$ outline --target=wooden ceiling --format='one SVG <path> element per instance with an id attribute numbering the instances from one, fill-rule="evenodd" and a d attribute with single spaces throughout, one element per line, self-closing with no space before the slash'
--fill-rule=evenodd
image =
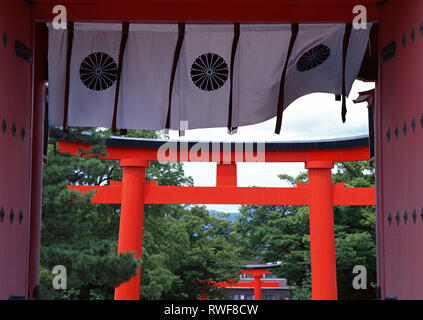
<path id="1" fill-rule="evenodd" d="M 237 22 L 266 23 L 302 22 L 306 23 L 319 22 L 350 22 L 355 17 L 351 9 L 357 5 L 363 5 L 367 7 L 368 20 L 374 22 L 379 20 L 380 8 L 386 1 L 374 0 L 63 0 L 59 3 L 66 6 L 69 19 L 75 21 L 112 21 L 117 22 L 121 21 L 138 22 L 205 22 L 210 23 L 217 22 L 225 23 Z M 38 21 L 50 21 L 53 17 L 52 8 L 60 2 L 56 0 L 26 0 L 33 7 L 33 18 Z"/>

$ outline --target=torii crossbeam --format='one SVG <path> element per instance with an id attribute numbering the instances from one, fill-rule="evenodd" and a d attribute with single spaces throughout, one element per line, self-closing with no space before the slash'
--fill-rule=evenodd
<path id="1" fill-rule="evenodd" d="M 281 143 L 277 142 L 249 144 L 245 143 L 219 143 L 173 142 L 144 139 L 113 138 L 106 140 L 106 155 L 102 159 L 119 160 L 123 170 L 122 182 L 113 181 L 107 186 L 69 186 L 70 189 L 85 193 L 91 190 L 96 191 L 91 201 L 95 203 L 108 203 L 121 204 L 118 253 L 132 251 L 140 259 L 142 248 L 142 232 L 144 204 L 207 204 L 308 205 L 310 209 L 310 240 L 312 283 L 312 296 L 314 300 L 336 300 L 337 296 L 333 206 L 338 205 L 360 206 L 375 205 L 375 188 L 346 188 L 343 183 L 333 185 L 331 171 L 335 162 L 369 160 L 368 137 L 329 141 Z M 297 187 L 287 188 L 237 187 L 236 162 L 304 162 L 309 174 L 309 183 L 297 183 Z M 163 154 L 171 161 L 186 161 L 217 162 L 217 181 L 214 187 L 159 186 L 156 181 L 146 182 L 145 177 L 145 170 L 149 165 L 149 161 L 163 160 Z M 139 294 L 141 269 L 139 267 L 138 274 L 115 289 L 115 300 L 138 300 Z M 76 155 L 91 148 L 89 144 L 63 141 L 59 143 L 61 152 Z M 254 151 L 249 155 L 248 151 L 251 146 Z"/>

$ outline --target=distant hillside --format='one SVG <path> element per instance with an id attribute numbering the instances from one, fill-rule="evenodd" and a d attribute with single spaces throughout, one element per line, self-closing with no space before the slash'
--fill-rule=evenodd
<path id="1" fill-rule="evenodd" d="M 222 214 L 226 212 L 224 212 L 215 210 L 209 210 L 209 213 L 217 217 L 234 222 L 240 214 L 239 212 L 233 213 L 227 213 L 225 214 L 229 214 L 229 216 L 227 218 L 219 216 L 219 214 Z"/>

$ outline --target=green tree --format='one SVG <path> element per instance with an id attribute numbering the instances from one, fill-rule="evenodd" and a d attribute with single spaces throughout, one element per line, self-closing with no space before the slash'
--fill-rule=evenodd
<path id="1" fill-rule="evenodd" d="M 119 207 L 115 205 L 94 205 L 90 203 L 91 192 L 82 198 L 77 191 L 69 191 L 66 187 L 70 184 L 93 185 L 99 185 L 111 180 L 118 180 L 121 174 L 117 161 L 101 161 L 97 157 L 105 151 L 102 142 L 108 133 L 90 130 L 91 135 L 85 137 L 80 134 L 81 130 L 77 130 L 72 137 L 79 140 L 99 144 L 88 153 L 93 157 L 82 158 L 59 153 L 56 144 L 50 145 L 48 151 L 48 161 L 44 168 L 42 226 L 41 255 L 41 298 L 46 299 L 52 298 L 59 299 L 109 299 L 113 297 L 113 287 L 129 279 L 135 274 L 140 261 L 134 259 L 132 253 L 117 255 L 117 237 L 119 221 Z M 53 290 L 52 285 L 52 277 L 51 270 L 56 265 L 62 265 L 66 267 L 67 275 L 67 290 Z M 66 138 L 57 130 L 52 129 L 51 139 Z"/>
<path id="2" fill-rule="evenodd" d="M 112 299 L 115 286 L 126 281 L 135 274 L 141 262 L 130 253 L 116 255 L 120 214 L 120 205 L 90 204 L 91 193 L 81 197 L 79 193 L 67 189 L 68 184 L 93 185 L 109 184 L 111 180 L 121 181 L 122 173 L 118 161 L 101 160 L 97 157 L 105 152 L 104 141 L 110 135 L 109 131 L 77 129 L 70 135 L 65 135 L 57 130 L 52 130 L 51 138 L 52 142 L 48 151 L 48 161 L 44 169 L 41 263 L 41 298 L 46 299 Z M 145 299 L 161 299 L 165 298 L 186 299 L 196 299 L 201 292 L 207 291 L 211 297 L 220 294 L 207 286 L 204 280 L 227 281 L 236 273 L 237 250 L 232 229 L 232 223 L 211 216 L 205 208 L 179 205 L 145 205 L 143 243 L 141 296 Z M 181 163 L 167 163 L 151 162 L 146 175 L 146 180 L 157 180 L 159 185 L 186 186 L 194 184 L 191 177 L 185 177 Z M 96 144 L 84 157 L 58 153 L 55 139 L 65 139 Z M 64 265 L 67 270 L 67 290 L 55 290 L 51 287 L 54 276 L 51 272 L 54 265 Z M 129 130 L 128 135 L 134 137 L 158 138 L 154 132 Z"/>
<path id="3" fill-rule="evenodd" d="M 371 206 L 335 206 L 334 211 L 335 233 L 335 239 L 337 262 L 337 270 L 338 294 L 341 299 L 375 299 L 376 293 L 374 286 L 376 282 L 376 235 L 375 228 L 376 222 L 375 207 Z M 367 162 L 356 162 L 338 163 L 333 178 L 334 183 L 345 182 L 345 187 L 374 187 L 375 183 L 374 168 Z M 366 267 L 367 271 L 367 290 L 355 290 L 352 285 L 353 279 L 356 275 L 351 272 L 356 265 L 362 265 Z"/>
<path id="4" fill-rule="evenodd" d="M 231 222 L 211 216 L 205 207 L 195 206 L 191 207 L 185 206 L 174 212 L 168 211 L 168 215 L 163 219 L 159 219 L 160 226 L 153 228 L 145 228 L 144 242 L 143 265 L 149 271 L 143 272 L 142 283 L 142 296 L 151 299 L 197 299 L 202 292 L 207 292 L 210 298 L 219 296 L 219 291 L 208 287 L 206 280 L 221 281 L 227 281 L 235 276 L 237 269 L 237 250 L 234 237 L 231 233 Z M 151 223 L 157 223 L 157 218 L 152 216 Z"/>
<path id="5" fill-rule="evenodd" d="M 292 299 L 295 300 L 310 300 L 312 299 L 311 288 L 312 290 L 311 273 L 310 269 L 307 269 L 307 271 L 305 277 L 301 282 L 301 283 L 293 288 L 292 293 Z"/>

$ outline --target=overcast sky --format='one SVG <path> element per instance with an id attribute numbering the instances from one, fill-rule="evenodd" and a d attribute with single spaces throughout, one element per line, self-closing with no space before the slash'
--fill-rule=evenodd
<path id="1" fill-rule="evenodd" d="M 171 129 L 169 134 L 171 140 L 234 141 L 285 141 L 327 139 L 349 137 L 368 134 L 368 124 L 367 103 L 355 104 L 351 101 L 357 98 L 359 92 L 365 91 L 375 88 L 374 84 L 355 81 L 347 105 L 348 112 L 346 125 L 341 122 L 341 102 L 335 100 L 334 95 L 318 93 L 305 96 L 297 100 L 284 111 L 282 128 L 280 136 L 274 133 L 276 118 L 259 124 L 239 128 L 237 134 L 229 135 L 226 128 L 205 129 L 187 130 L 185 137 L 179 137 L 178 132 Z M 253 186 L 268 187 L 285 187 L 288 186 L 276 176 L 282 173 L 296 175 L 304 170 L 304 163 L 238 163 L 237 171 L 238 186 L 243 187 Z M 216 186 L 216 163 L 191 163 L 184 163 L 185 174 L 193 177 L 195 186 Z M 210 209 L 227 212 L 238 212 L 240 206 L 228 205 L 212 205 L 206 205 Z"/>

